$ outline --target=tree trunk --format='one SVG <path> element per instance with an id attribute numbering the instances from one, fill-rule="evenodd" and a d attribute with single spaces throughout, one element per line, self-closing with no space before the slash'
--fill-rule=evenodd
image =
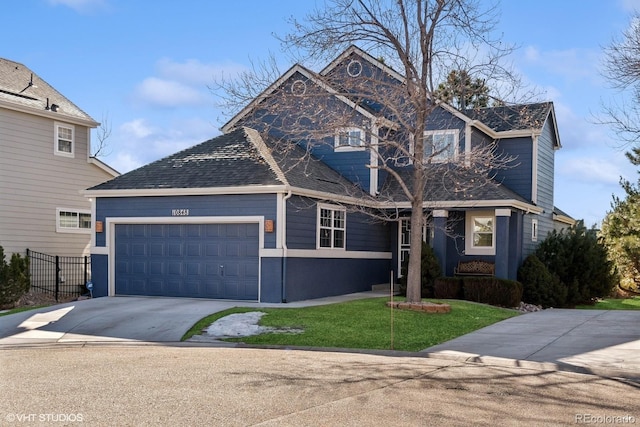
<path id="1" fill-rule="evenodd" d="M 422 209 L 422 199 L 419 204 L 412 203 L 412 212 L 410 221 L 411 225 L 410 236 L 410 252 L 407 273 L 407 287 L 406 302 L 420 302 L 422 298 L 421 291 L 421 261 L 422 239 L 423 218 Z"/>

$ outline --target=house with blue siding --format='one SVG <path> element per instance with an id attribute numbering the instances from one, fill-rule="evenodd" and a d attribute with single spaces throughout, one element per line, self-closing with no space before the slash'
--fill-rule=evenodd
<path id="1" fill-rule="evenodd" d="M 92 235 L 92 273 L 95 296 L 144 295 L 285 302 L 364 291 L 398 276 L 401 264 L 409 253 L 409 220 L 411 205 L 396 176 L 411 184 L 412 164 L 403 150 L 392 154 L 393 146 L 381 143 L 385 140 L 402 139 L 402 120 L 378 101 L 359 95 L 378 82 L 383 89 L 404 84 L 402 75 L 353 45 L 318 73 L 296 64 L 222 127 L 224 134 L 86 190 L 85 195 L 91 198 L 94 229 Z M 554 154 L 561 146 L 552 102 L 459 111 L 447 104 L 436 104 L 425 126 L 425 135 L 431 143 L 425 152 L 434 162 L 428 165 L 423 207 L 424 221 L 423 237 L 433 248 L 446 275 L 453 275 L 459 261 L 482 259 L 495 264 L 495 276 L 514 279 L 523 260 L 551 230 L 566 227 L 575 221 L 553 204 Z M 453 164 L 449 159 L 463 159 L 477 147 L 490 147 L 492 152 L 515 159 L 511 167 L 480 174 L 466 161 Z M 356 82 L 348 91 L 340 82 L 350 79 Z M 394 159 L 392 167 L 379 167 L 390 159 Z"/>

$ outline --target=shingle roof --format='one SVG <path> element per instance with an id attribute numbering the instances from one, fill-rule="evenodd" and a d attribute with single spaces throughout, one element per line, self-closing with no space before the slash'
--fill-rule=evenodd
<path id="1" fill-rule="evenodd" d="M 46 107 L 55 104 L 59 107 L 54 113 L 62 117 L 65 116 L 95 122 L 89 115 L 74 104 L 31 70 L 22 64 L 12 61 L 6 59 L 0 58 L 0 100 L 21 106 L 32 108 L 37 110 L 46 111 Z"/>
<path id="2" fill-rule="evenodd" d="M 348 196 L 363 192 L 348 180 L 296 144 L 270 139 L 265 140 L 254 130 L 244 127 L 204 142 L 149 164 L 89 189 L 96 190 L 206 188 L 278 185 L 285 185 L 325 193 Z"/>
<path id="3" fill-rule="evenodd" d="M 480 121 L 496 132 L 513 130 L 540 129 L 544 124 L 553 104 L 550 102 L 523 104 L 517 105 L 463 110 L 463 113 L 472 119 Z"/>
<path id="4" fill-rule="evenodd" d="M 454 201 L 459 202 L 480 201 L 513 200 L 526 203 L 531 203 L 521 196 L 490 177 L 459 166 L 441 165 L 433 165 L 427 173 L 424 195 L 425 202 L 447 202 Z M 381 198 L 391 198 L 396 202 L 404 202 L 408 200 L 395 178 L 388 177 L 383 186 L 381 193 Z M 411 191 L 413 187 L 412 172 L 410 168 L 396 171 Z"/>

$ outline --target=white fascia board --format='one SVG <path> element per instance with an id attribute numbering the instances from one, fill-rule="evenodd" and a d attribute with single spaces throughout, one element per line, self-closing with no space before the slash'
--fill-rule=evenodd
<path id="1" fill-rule="evenodd" d="M 306 77 L 311 81 L 335 96 L 349 106 L 368 118 L 375 118 L 373 115 L 344 96 L 337 93 L 337 91 L 320 80 L 310 71 L 297 63 L 284 74 L 257 97 L 253 100 L 242 110 L 220 129 L 225 133 L 231 131 L 239 120 L 248 114 L 253 108 L 272 93 L 294 74 L 298 72 Z"/>
<path id="2" fill-rule="evenodd" d="M 92 156 L 88 158 L 88 163 L 95 165 L 106 172 L 110 174 L 114 177 L 116 177 L 120 176 L 120 173 L 99 159 L 95 157 Z"/>
<path id="3" fill-rule="evenodd" d="M 496 139 L 505 138 L 530 137 L 541 134 L 541 131 L 538 129 L 533 129 L 513 130 L 497 132 L 490 128 L 482 122 L 477 120 L 472 120 L 470 124 L 483 132 L 492 138 Z"/>
<path id="4" fill-rule="evenodd" d="M 572 226 L 576 224 L 577 222 L 576 220 L 570 217 L 563 215 L 561 215 L 553 214 L 553 220 L 556 221 L 567 224 Z"/>
<path id="5" fill-rule="evenodd" d="M 12 103 L 6 101 L 0 100 L 0 107 L 32 115 L 43 117 L 49 119 L 77 125 L 86 126 L 92 128 L 96 128 L 100 123 L 93 121 L 50 111 L 37 109 Z"/>
<path id="6" fill-rule="evenodd" d="M 423 208 L 428 209 L 443 209 L 450 210 L 479 208 L 490 208 L 511 207 L 529 213 L 541 214 L 544 210 L 537 206 L 526 203 L 516 200 L 511 200 L 505 199 L 503 200 L 489 200 L 467 201 L 427 201 L 423 202 Z M 410 202 L 402 202 L 398 203 L 383 203 L 378 205 L 377 207 L 383 209 L 411 209 L 411 205 Z"/>
<path id="7" fill-rule="evenodd" d="M 552 105 L 549 114 L 546 121 L 548 121 L 549 117 L 551 117 L 553 122 L 553 129 L 554 135 L 556 139 L 557 144 L 554 147 L 555 150 L 562 148 L 562 146 L 559 135 L 556 117 L 555 114 L 555 110 L 553 104 Z"/>
<path id="8" fill-rule="evenodd" d="M 178 188 L 156 189 L 142 189 L 98 190 L 86 190 L 80 193 L 85 197 L 111 198 L 116 197 L 137 197 L 170 196 L 213 195 L 237 195 L 270 194 L 285 193 L 290 191 L 295 195 L 332 201 L 339 203 L 369 207 L 377 207 L 378 203 L 374 201 L 367 201 L 357 197 L 338 195 L 330 193 L 283 185 L 274 185 L 270 186 L 254 186 L 232 187 L 206 188 Z"/>
<path id="9" fill-rule="evenodd" d="M 197 195 L 231 195 L 254 194 L 264 194 L 277 193 L 287 191 L 287 187 L 283 185 L 267 185 L 263 186 L 222 187 L 188 188 L 143 189 L 124 189 L 102 190 L 86 190 L 81 193 L 86 197 L 134 197 L 157 196 L 174 196 Z"/>

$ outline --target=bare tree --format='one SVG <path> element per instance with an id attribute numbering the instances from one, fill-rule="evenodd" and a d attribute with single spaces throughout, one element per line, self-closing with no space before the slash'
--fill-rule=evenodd
<path id="1" fill-rule="evenodd" d="M 107 140 L 111 135 L 111 125 L 108 114 L 103 114 L 101 123 L 96 130 L 96 135 L 98 142 L 97 146 L 92 147 L 92 151 L 91 156 L 94 157 L 105 156 L 110 153 L 105 152 L 108 145 Z"/>
<path id="2" fill-rule="evenodd" d="M 490 181 L 492 172 L 510 163 L 514 159 L 499 156 L 489 141 L 457 156 L 447 156 L 453 147 L 428 135 L 427 124 L 437 109 L 444 108 L 455 114 L 455 110 L 437 100 L 436 91 L 451 69 L 471 70 L 483 79 L 502 83 L 494 86 L 507 90 L 517 80 L 502 60 L 514 49 L 491 37 L 496 18 L 496 8 L 480 9 L 486 3 L 478 0 L 333 0 L 306 17 L 304 22 L 292 21 L 294 31 L 281 39 L 286 49 L 301 62 L 332 59 L 355 44 L 385 64 L 370 75 L 359 74 L 360 70 L 327 69 L 315 74 L 303 67 L 297 68 L 299 76 L 288 82 L 271 80 L 269 93 L 256 94 L 256 89 L 275 74 L 254 69 L 232 82 L 220 82 L 227 106 L 252 105 L 242 122 L 273 135 L 282 135 L 287 142 L 293 141 L 310 151 L 319 144 L 334 144 L 336 138 L 344 138 L 344 145 L 355 145 L 372 153 L 368 167 L 378 169 L 391 178 L 392 183 L 379 194 L 360 194 L 363 206 L 368 207 L 367 198 L 386 201 L 387 210 L 376 215 L 398 216 L 400 201 L 410 205 L 410 257 L 407 275 L 407 302 L 421 301 L 420 260 L 425 201 L 444 200 L 447 193 L 461 195 Z M 348 130 L 356 125 L 365 134 L 351 135 Z M 376 121 L 362 121 L 364 113 L 376 115 Z M 344 76 L 356 74 L 359 78 L 349 79 Z M 497 95 L 501 100 L 509 97 Z"/>
<path id="3" fill-rule="evenodd" d="M 632 17 L 628 29 L 624 31 L 621 38 L 614 39 L 609 46 L 604 49 L 603 75 L 612 85 L 621 92 L 620 98 L 608 104 L 603 104 L 604 118 L 597 120 L 602 124 L 610 125 L 625 144 L 637 144 L 640 140 L 640 13 L 636 12 Z"/>

